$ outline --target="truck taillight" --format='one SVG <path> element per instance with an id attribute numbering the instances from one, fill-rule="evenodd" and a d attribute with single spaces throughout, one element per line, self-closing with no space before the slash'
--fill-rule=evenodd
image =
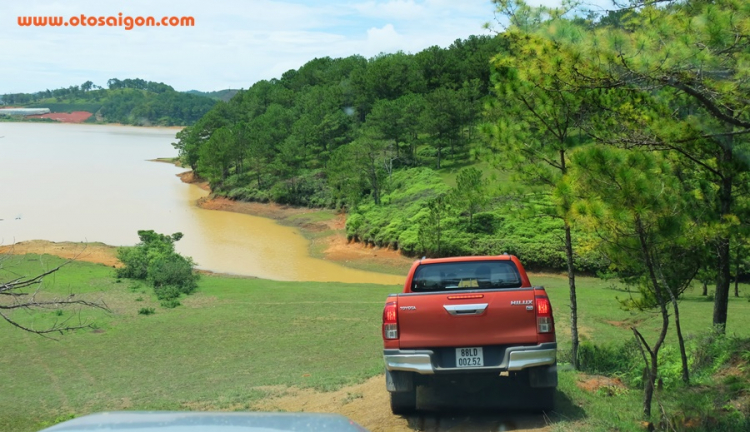
<path id="1" fill-rule="evenodd" d="M 398 339 L 398 317 L 397 306 L 396 302 L 387 302 L 383 314 L 383 335 L 384 339 Z"/>
<path id="2" fill-rule="evenodd" d="M 537 327 L 538 333 L 550 333 L 554 331 L 554 324 L 551 307 L 548 297 L 536 297 L 536 307 Z"/>

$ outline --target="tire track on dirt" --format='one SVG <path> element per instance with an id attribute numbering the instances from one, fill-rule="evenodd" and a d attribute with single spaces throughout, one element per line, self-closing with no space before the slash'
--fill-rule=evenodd
<path id="1" fill-rule="evenodd" d="M 399 416 L 391 414 L 389 396 L 385 388 L 385 379 L 382 374 L 359 384 L 346 387 L 333 392 L 317 392 L 311 389 L 301 389 L 291 388 L 284 392 L 280 392 L 281 396 L 262 401 L 254 405 L 252 409 L 268 411 L 311 412 L 337 413 L 348 417 L 372 432 L 470 432 L 529 431 L 548 432 L 550 428 L 543 413 L 536 413 L 486 408 L 480 411 L 469 409 L 457 409 L 459 402 L 428 388 L 420 388 L 419 396 L 420 412 L 409 416 Z"/>

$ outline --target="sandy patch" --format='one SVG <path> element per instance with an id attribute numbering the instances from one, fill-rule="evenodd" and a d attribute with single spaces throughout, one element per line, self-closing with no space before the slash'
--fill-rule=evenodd
<path id="1" fill-rule="evenodd" d="M 385 388 L 383 375 L 372 378 L 363 383 L 343 388 L 337 391 L 325 393 L 317 392 L 311 389 L 288 389 L 285 395 L 268 400 L 264 400 L 253 406 L 255 410 L 271 411 L 339 413 L 355 421 L 372 432 L 387 431 L 411 431 L 408 419 L 400 416 L 395 416 L 390 412 L 389 395 Z"/>
<path id="2" fill-rule="evenodd" d="M 375 265 L 389 268 L 402 269 L 405 276 L 415 259 L 400 254 L 400 252 L 389 248 L 385 248 L 369 246 L 363 243 L 359 243 L 347 241 L 346 236 L 343 230 L 320 240 L 326 243 L 324 254 L 326 259 L 337 262 L 344 263 L 355 261 L 367 261 Z"/>
<path id="3" fill-rule="evenodd" d="M 627 390 L 627 386 L 618 378 L 611 378 L 603 376 L 589 376 L 587 377 L 583 377 L 575 384 L 581 389 L 592 393 L 597 392 L 601 389 L 603 389 L 609 393 L 614 394 Z"/>
<path id="4" fill-rule="evenodd" d="M 301 215 L 315 212 L 316 210 L 312 209 L 293 207 L 272 203 L 246 202 L 232 200 L 222 197 L 216 197 L 212 198 L 207 198 L 200 200 L 199 207 L 210 210 L 227 211 L 246 214 L 268 218 L 278 220 L 282 220 L 291 216 Z M 190 176 L 186 175 L 183 181 Z"/>
<path id="5" fill-rule="evenodd" d="M 28 254 L 48 254 L 57 256 L 66 259 L 96 263 L 103 264 L 112 267 L 121 267 L 122 265 L 116 256 L 117 252 L 117 247 L 99 243 L 54 242 L 43 240 L 32 240 L 17 243 L 6 246 L 0 246 L 0 254 L 13 254 L 17 255 Z"/>

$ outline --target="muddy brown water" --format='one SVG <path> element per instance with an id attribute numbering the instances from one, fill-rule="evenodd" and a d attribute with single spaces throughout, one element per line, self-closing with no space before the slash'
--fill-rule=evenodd
<path id="1" fill-rule="evenodd" d="M 2 163 L 0 170 L 0 244 L 7 245 L 17 242 L 39 239 L 55 241 L 102 242 L 113 245 L 133 245 L 138 242 L 137 230 L 148 229 L 163 233 L 183 232 L 184 236 L 177 244 L 177 251 L 196 260 L 200 269 L 286 281 L 331 281 L 353 283 L 403 284 L 403 277 L 351 269 L 308 255 L 309 243 L 297 229 L 279 225 L 270 219 L 235 213 L 200 209 L 194 202 L 208 193 L 196 186 L 182 183 L 175 175 L 185 170 L 168 164 L 149 162 L 151 158 L 176 156 L 177 152 L 172 146 L 177 130 L 172 128 L 142 128 L 119 126 L 25 123 L 0 123 L 0 152 Z"/>

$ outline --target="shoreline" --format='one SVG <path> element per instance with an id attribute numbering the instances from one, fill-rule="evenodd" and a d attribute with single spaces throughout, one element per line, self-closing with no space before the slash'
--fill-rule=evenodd
<path id="1" fill-rule="evenodd" d="M 271 219 L 280 225 L 296 228 L 310 243 L 308 249 L 309 256 L 328 261 L 353 269 L 403 276 L 407 273 L 414 260 L 392 249 L 375 247 L 347 241 L 345 230 L 346 215 L 327 209 L 316 209 L 286 206 L 274 203 L 244 202 L 209 195 L 196 201 L 195 205 L 203 209 L 239 213 Z M 99 242 L 88 243 L 65 241 L 57 242 L 39 239 L 23 241 L 9 245 L 0 245 L 0 255 L 47 254 L 67 259 L 95 263 L 114 268 L 122 266 L 116 255 L 118 247 Z M 176 175 L 182 182 L 194 185 L 210 193 L 210 188 L 207 182 L 195 177 L 193 172 L 189 170 Z M 206 270 L 198 270 L 201 274 L 233 277 L 247 277 Z M 155 158 L 148 161 L 162 163 L 170 163 L 179 166 L 173 158 Z"/>
<path id="2" fill-rule="evenodd" d="M 196 205 L 202 209 L 233 212 L 272 219 L 281 225 L 297 228 L 310 243 L 308 251 L 311 257 L 327 260 L 350 268 L 402 276 L 406 274 L 415 259 L 402 255 L 399 251 L 347 241 L 345 230 L 346 215 L 329 209 L 318 209 L 290 206 L 273 203 L 235 201 L 222 197 L 214 197 L 210 195 L 196 201 Z M 176 175 L 185 183 L 193 184 L 210 193 L 209 183 L 198 178 L 190 170 Z"/>
<path id="3" fill-rule="evenodd" d="M 167 129 L 179 131 L 189 126 L 165 126 L 155 125 L 147 126 L 131 125 L 119 123 L 112 123 L 90 122 L 83 121 L 79 122 L 61 121 L 48 118 L 15 119 L 9 116 L 0 116 L 0 123 L 20 123 L 43 124 L 53 124 L 76 125 L 101 126 L 112 126 L 137 128 L 156 129 Z M 53 114 L 60 114 L 58 113 L 50 113 Z"/>

